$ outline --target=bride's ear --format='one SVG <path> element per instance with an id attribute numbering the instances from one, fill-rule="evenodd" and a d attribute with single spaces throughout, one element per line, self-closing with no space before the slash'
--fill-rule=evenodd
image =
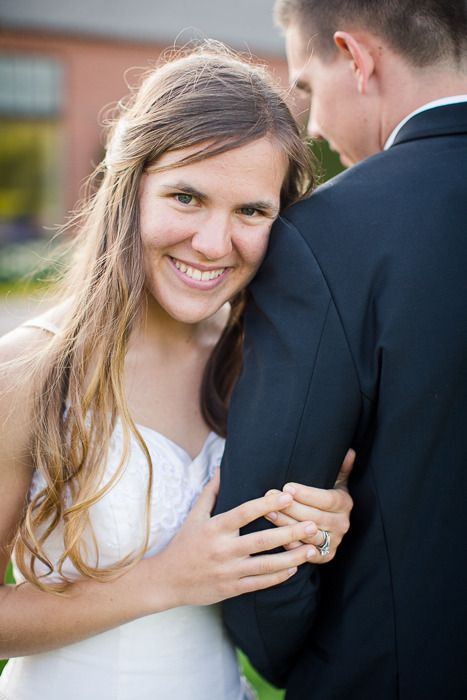
<path id="1" fill-rule="evenodd" d="M 369 80 L 375 69 L 375 63 L 371 52 L 369 48 L 362 39 L 357 39 L 353 34 L 342 31 L 337 31 L 334 35 L 334 41 L 340 53 L 350 62 L 352 71 L 354 75 L 359 93 L 363 95 L 367 93 Z"/>

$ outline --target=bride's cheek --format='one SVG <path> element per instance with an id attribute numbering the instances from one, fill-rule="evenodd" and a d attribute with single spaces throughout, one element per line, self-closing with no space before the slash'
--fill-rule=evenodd
<path id="1" fill-rule="evenodd" d="M 270 235 L 270 230 L 258 231 L 259 232 L 252 231 L 248 239 L 244 242 L 242 256 L 256 272 L 260 266 L 266 254 Z"/>

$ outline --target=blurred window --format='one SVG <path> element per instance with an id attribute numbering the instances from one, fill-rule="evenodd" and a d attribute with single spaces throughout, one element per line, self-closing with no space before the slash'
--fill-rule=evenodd
<path id="1" fill-rule="evenodd" d="M 23 56 L 14 54 L 6 55 L 0 55 L 0 115 L 12 117 L 54 117 L 59 114 L 62 102 L 62 72 L 60 63 L 53 59 L 34 56 Z"/>
<path id="2" fill-rule="evenodd" d="M 45 226 L 55 223 L 61 218 L 62 202 L 61 170 L 63 166 L 62 156 L 61 119 L 63 99 L 63 66 L 55 59 L 28 54 L 0 54 L 0 246 L 18 243 L 43 236 Z"/>

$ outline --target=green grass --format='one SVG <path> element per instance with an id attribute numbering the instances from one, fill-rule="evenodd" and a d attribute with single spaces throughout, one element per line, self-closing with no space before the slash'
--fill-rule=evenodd
<path id="1" fill-rule="evenodd" d="M 6 579 L 6 583 L 14 583 L 14 579 L 12 573 L 11 564 L 10 564 L 7 571 Z M 0 660 L 0 675 L 6 663 L 6 661 L 4 660 Z"/>
<path id="2" fill-rule="evenodd" d="M 241 668 L 245 676 L 253 687 L 254 687 L 258 695 L 258 700 L 282 700 L 284 697 L 284 691 L 278 690 L 266 682 L 253 668 L 250 664 L 246 656 L 242 652 L 238 651 L 238 656 Z"/>

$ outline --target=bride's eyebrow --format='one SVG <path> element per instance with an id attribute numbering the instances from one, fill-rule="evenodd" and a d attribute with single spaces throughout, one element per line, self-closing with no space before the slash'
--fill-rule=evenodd
<path id="1" fill-rule="evenodd" d="M 171 191 L 179 191 L 193 196 L 202 201 L 209 199 L 208 195 L 198 190 L 188 183 L 180 180 L 172 183 L 166 183 L 161 186 L 164 189 Z M 279 212 L 279 208 L 276 203 L 268 200 L 256 200 L 258 201 L 243 202 L 238 205 L 238 208 L 251 208 L 266 212 L 272 216 L 276 216 Z"/>
<path id="2" fill-rule="evenodd" d="M 239 207 L 244 208 L 250 208 L 259 210 L 275 216 L 279 213 L 279 207 L 274 203 L 270 201 L 266 200 L 256 200 L 258 201 L 246 202 L 242 203 Z"/>
<path id="3" fill-rule="evenodd" d="M 162 188 L 168 190 L 175 190 L 183 192 L 183 193 L 192 195 L 197 198 L 203 200 L 207 200 L 208 196 L 195 188 L 191 185 L 185 182 L 181 181 L 177 181 L 173 183 L 166 183 L 162 185 Z"/>

